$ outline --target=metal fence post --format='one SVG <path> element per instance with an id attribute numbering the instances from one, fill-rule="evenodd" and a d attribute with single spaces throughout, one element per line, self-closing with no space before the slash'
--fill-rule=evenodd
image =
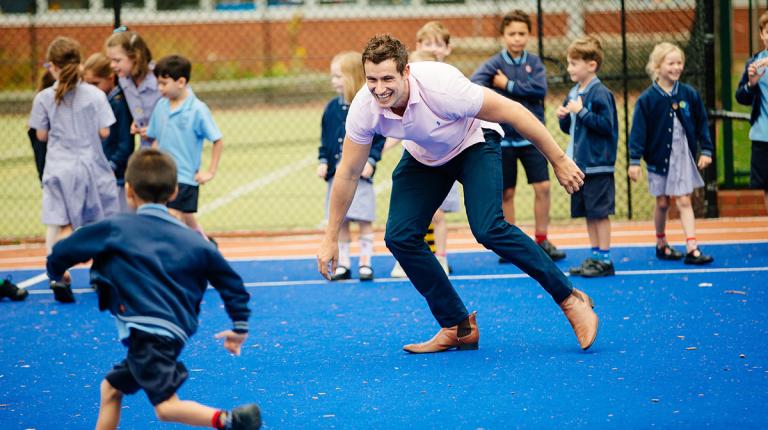
<path id="1" fill-rule="evenodd" d="M 716 107 L 716 80 L 714 64 L 715 64 L 715 9 L 714 0 L 704 0 L 704 30 L 705 68 L 705 103 L 708 108 L 711 109 Z M 705 216 L 709 218 L 718 217 L 717 197 L 716 150 L 713 154 L 712 165 L 704 171 L 705 189 Z M 710 135 L 715 143 L 717 139 L 716 127 L 714 121 L 710 121 Z M 728 87 L 730 90 L 730 83 Z"/>
<path id="2" fill-rule="evenodd" d="M 121 25 L 121 0 L 114 0 L 113 8 L 114 12 L 114 18 L 113 27 L 116 29 L 120 27 Z"/>
<path id="3" fill-rule="evenodd" d="M 624 115 L 624 132 L 626 151 L 625 155 L 626 159 L 626 164 L 628 167 L 630 162 L 629 145 L 629 96 L 628 81 L 629 77 L 628 64 L 626 14 L 626 2 L 623 0 L 621 2 L 621 29 L 622 51 L 622 83 Z M 627 185 L 627 213 L 628 219 L 632 219 L 633 215 L 632 206 L 632 192 L 631 181 L 627 172 L 624 172 Z"/>

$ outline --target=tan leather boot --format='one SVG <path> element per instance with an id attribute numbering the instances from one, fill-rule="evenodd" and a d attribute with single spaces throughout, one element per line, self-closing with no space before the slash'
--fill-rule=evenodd
<path id="1" fill-rule="evenodd" d="M 596 338 L 598 329 L 598 324 L 599 320 L 597 315 L 593 310 L 594 304 L 591 298 L 584 293 L 574 288 L 571 295 L 567 297 L 564 301 L 560 303 L 560 307 L 566 316 L 572 327 L 582 349 L 586 350 L 592 345 Z"/>
<path id="2" fill-rule="evenodd" d="M 410 353 L 430 353 L 443 352 L 455 348 L 459 350 L 474 350 L 478 349 L 479 337 L 479 332 L 476 320 L 476 312 L 472 312 L 468 317 L 470 328 L 469 334 L 461 337 L 457 336 L 458 325 L 446 328 L 442 328 L 433 338 L 426 342 L 422 343 L 405 345 L 403 349 Z"/>

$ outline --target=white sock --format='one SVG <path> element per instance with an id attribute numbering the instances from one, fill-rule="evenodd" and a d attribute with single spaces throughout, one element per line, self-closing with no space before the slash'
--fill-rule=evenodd
<path id="1" fill-rule="evenodd" d="M 360 262 L 365 261 L 369 262 L 365 265 L 370 265 L 373 252 L 373 246 L 374 234 L 372 233 L 360 235 L 359 241 L 360 243 Z"/>
<path id="2" fill-rule="evenodd" d="M 46 232 L 45 241 L 46 251 L 46 255 L 50 255 L 52 253 L 52 249 L 55 244 L 58 240 L 59 235 L 61 230 L 61 226 L 55 225 L 46 225 Z"/>
<path id="3" fill-rule="evenodd" d="M 339 257 L 338 266 L 351 267 L 350 246 L 350 242 L 339 242 Z"/>

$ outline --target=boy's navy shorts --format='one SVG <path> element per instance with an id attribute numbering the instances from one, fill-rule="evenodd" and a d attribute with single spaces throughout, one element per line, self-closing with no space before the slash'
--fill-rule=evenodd
<path id="1" fill-rule="evenodd" d="M 175 199 L 167 204 L 169 208 L 177 210 L 183 213 L 196 213 L 198 208 L 199 186 L 196 186 L 180 183 L 178 185 L 178 193 Z"/>
<path id="2" fill-rule="evenodd" d="M 183 363 L 176 361 L 184 345 L 181 340 L 165 336 L 152 334 L 136 329 L 131 329 L 127 357 L 107 374 L 105 378 L 114 388 L 125 394 L 133 394 L 143 389 L 153 406 L 157 405 L 171 398 L 178 390 L 188 377 L 188 372 Z"/>
<path id="3" fill-rule="evenodd" d="M 579 191 L 571 195 L 571 216 L 574 218 L 585 217 L 588 219 L 603 219 L 615 213 L 615 186 L 613 173 L 602 173 L 586 175 L 584 180 L 584 184 Z"/>
<path id="4" fill-rule="evenodd" d="M 534 145 L 527 145 L 518 147 L 510 146 L 502 147 L 503 189 L 515 188 L 518 174 L 517 161 L 519 159 L 525 171 L 527 179 L 529 184 L 533 184 L 548 181 L 549 177 L 548 164 L 546 159 Z"/>
<path id="5" fill-rule="evenodd" d="M 750 188 L 761 189 L 768 192 L 768 142 L 758 141 L 752 141 L 751 156 L 751 161 Z"/>

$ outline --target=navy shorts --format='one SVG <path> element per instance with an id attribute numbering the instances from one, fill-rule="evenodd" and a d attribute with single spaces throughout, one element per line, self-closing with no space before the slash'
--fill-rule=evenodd
<path id="1" fill-rule="evenodd" d="M 752 141 L 751 155 L 750 186 L 752 188 L 768 191 L 768 142 L 756 141 Z"/>
<path id="2" fill-rule="evenodd" d="M 168 202 L 167 206 L 172 209 L 174 209 L 183 213 L 197 213 L 199 190 L 199 186 L 196 186 L 180 183 L 178 185 L 178 193 L 176 197 L 173 201 Z"/>
<path id="3" fill-rule="evenodd" d="M 579 191 L 571 195 L 571 217 L 575 218 L 584 217 L 588 219 L 603 219 L 615 213 L 615 186 L 613 173 L 605 173 L 601 174 L 597 174 L 585 175 L 584 184 Z"/>
<path id="4" fill-rule="evenodd" d="M 114 366 L 105 378 L 113 387 L 125 394 L 134 394 L 140 390 L 144 390 L 151 403 L 155 406 L 167 400 L 175 394 L 188 377 L 188 372 L 183 363 L 176 361 L 183 347 L 183 341 L 165 336 L 152 334 L 131 328 L 128 352 L 126 359 Z"/>
<path id="5" fill-rule="evenodd" d="M 518 172 L 517 163 L 519 159 L 525 171 L 527 178 L 529 184 L 539 183 L 549 180 L 548 164 L 546 159 L 534 145 L 528 145 L 524 146 L 518 147 L 511 146 L 502 148 L 503 189 L 516 188 L 517 176 Z"/>

